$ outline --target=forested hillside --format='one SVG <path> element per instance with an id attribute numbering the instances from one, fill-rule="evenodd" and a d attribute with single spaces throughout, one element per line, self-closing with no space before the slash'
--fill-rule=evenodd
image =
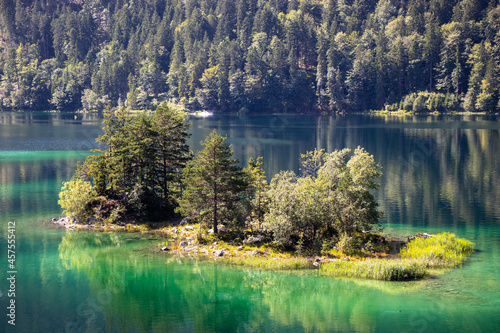
<path id="1" fill-rule="evenodd" d="M 161 100 L 174 98 L 192 109 L 210 109 L 226 112 L 245 110 L 251 112 L 306 112 L 316 110 L 342 112 L 352 112 L 370 109 L 402 109 L 418 111 L 455 110 L 497 112 L 499 108 L 500 40 L 500 7 L 497 0 L 193 0 L 0 0 L 0 71 L 0 110 L 72 110 L 76 109 L 97 110 L 108 104 L 126 106 L 132 109 L 153 107 Z"/>

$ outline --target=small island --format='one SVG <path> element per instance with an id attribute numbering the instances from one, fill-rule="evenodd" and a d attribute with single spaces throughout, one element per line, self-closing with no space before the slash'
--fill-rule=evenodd
<path id="1" fill-rule="evenodd" d="M 187 255 L 205 256 L 231 264 L 265 269 L 296 270 L 315 269 L 321 276 L 354 277 L 383 280 L 408 280 L 419 279 L 459 265 L 474 251 L 474 244 L 449 233 L 435 235 L 419 234 L 406 242 L 382 234 L 378 222 L 382 215 L 372 194 L 379 186 L 378 179 L 382 174 L 381 167 L 364 148 L 336 150 L 330 153 L 318 149 L 301 155 L 301 169 L 299 175 L 292 171 L 281 171 L 268 182 L 263 170 L 263 158 L 250 159 L 246 167 L 240 168 L 227 141 L 214 130 L 202 143 L 203 149 L 193 156 L 186 142 L 189 126 L 185 121 L 185 113 L 181 106 L 170 103 L 161 103 L 153 114 L 141 112 L 130 115 L 123 109 L 105 111 L 104 132 L 97 140 L 103 146 L 81 164 L 71 180 L 63 184 L 59 202 L 65 217 L 54 222 L 71 229 L 85 229 L 138 231 L 155 234 L 165 239 L 156 251 L 174 251 Z"/>

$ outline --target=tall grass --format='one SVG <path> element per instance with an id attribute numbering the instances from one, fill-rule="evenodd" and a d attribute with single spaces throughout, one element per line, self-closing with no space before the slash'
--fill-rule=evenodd
<path id="1" fill-rule="evenodd" d="M 335 261 L 323 264 L 320 269 L 320 274 L 322 275 L 338 277 L 351 277 L 380 280 L 393 281 L 399 281 L 419 279 L 424 277 L 427 273 L 425 266 L 419 262 L 414 260 L 396 260 L 374 259 L 366 259 L 368 260 L 356 261 Z"/>
<path id="2" fill-rule="evenodd" d="M 224 257 L 222 260 L 232 265 L 249 267 L 252 268 L 268 270 L 301 270 L 313 268 L 312 263 L 302 258 L 274 258 L 255 256 L 246 256 L 244 257 Z"/>
<path id="3" fill-rule="evenodd" d="M 431 237 L 425 238 L 417 237 L 408 243 L 406 247 L 401 250 L 401 258 L 412 258 L 417 259 L 429 268 L 451 268 L 460 265 L 469 254 L 473 253 L 475 244 L 465 239 L 457 238 L 454 234 L 448 233 L 442 233 Z"/>

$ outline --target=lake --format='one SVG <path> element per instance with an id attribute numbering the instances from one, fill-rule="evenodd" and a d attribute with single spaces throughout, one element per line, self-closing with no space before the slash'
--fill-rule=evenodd
<path id="1" fill-rule="evenodd" d="M 3 226 L 0 242 L 0 305 L 2 309 L 0 327 L 2 332 L 489 332 L 500 331 L 500 132 L 500 122 L 496 116 L 409 116 L 403 117 L 356 115 L 343 116 L 251 115 L 219 115 L 206 119 L 192 118 L 190 145 L 195 151 L 201 148 L 200 143 L 214 128 L 228 137 L 237 158 L 244 164 L 251 157 L 263 156 L 268 179 L 281 170 L 299 171 L 298 161 L 301 153 L 316 148 L 330 152 L 334 149 L 364 147 L 384 167 L 381 187 L 375 194 L 384 216 L 381 222 L 386 232 L 401 236 L 422 232 L 434 233 L 449 231 L 475 242 L 477 250 L 462 267 L 424 281 L 410 282 L 388 282 L 320 277 L 314 274 L 294 274 L 227 267 L 216 263 L 151 253 L 151 249 L 159 246 L 159 240 L 142 238 L 133 234 L 74 232 L 54 228 L 49 220 L 62 212 L 57 204 L 61 183 L 70 179 L 76 166 L 95 145 L 94 139 L 100 134 L 101 119 L 98 115 L 65 113 L 0 113 L 0 222 Z M 9 301 L 8 222 L 15 222 L 16 240 L 15 327 L 7 323 Z"/>

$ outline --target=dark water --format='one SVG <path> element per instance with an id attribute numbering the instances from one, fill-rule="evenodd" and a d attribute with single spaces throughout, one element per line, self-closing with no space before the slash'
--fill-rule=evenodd
<path id="1" fill-rule="evenodd" d="M 264 156 L 268 176 L 284 169 L 298 170 L 298 156 L 307 150 L 365 147 L 383 167 L 384 175 L 376 195 L 381 208 L 386 213 L 382 223 L 388 233 L 406 235 L 419 231 L 431 232 L 450 231 L 476 242 L 478 250 L 463 267 L 429 280 L 412 283 L 391 283 L 362 280 L 348 280 L 230 268 L 212 263 L 151 255 L 147 248 L 159 245 L 157 240 L 142 240 L 133 235 L 74 233 L 49 228 L 43 221 L 60 214 L 57 197 L 62 182 L 70 178 L 78 161 L 84 159 L 100 131 L 100 118 L 93 115 L 17 113 L 0 113 L 0 222 L 3 226 L 0 242 L 0 300 L 0 331 L 15 332 L 281 332 L 500 332 L 500 137 L 498 118 L 482 117 L 411 117 L 401 118 L 358 116 L 339 117 L 321 116 L 219 116 L 207 119 L 193 119 L 191 143 L 194 150 L 200 149 L 199 143 L 214 128 L 227 135 L 237 158 L 244 162 L 251 157 Z M 9 221 L 16 221 L 16 327 L 7 324 L 8 289 L 7 226 Z"/>

